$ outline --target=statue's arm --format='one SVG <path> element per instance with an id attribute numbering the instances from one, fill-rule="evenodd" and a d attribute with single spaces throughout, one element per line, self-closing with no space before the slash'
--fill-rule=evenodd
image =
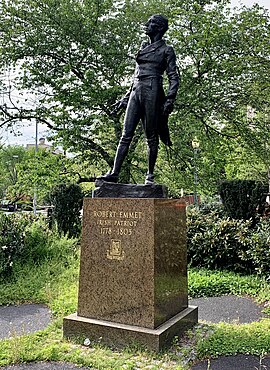
<path id="1" fill-rule="evenodd" d="M 127 92 L 122 98 L 112 105 L 113 111 L 112 109 L 111 115 L 113 116 L 117 114 L 121 109 L 126 109 L 127 105 L 128 105 L 128 101 L 132 90 L 133 84 L 132 84 L 130 88 Z"/>
<path id="2" fill-rule="evenodd" d="M 164 106 L 164 114 L 169 114 L 172 112 L 179 85 L 179 76 L 177 68 L 176 60 L 176 56 L 172 46 L 167 46 L 166 53 L 166 59 L 167 65 L 166 72 L 168 77 L 169 83 L 168 91 L 166 96 L 166 100 Z"/>

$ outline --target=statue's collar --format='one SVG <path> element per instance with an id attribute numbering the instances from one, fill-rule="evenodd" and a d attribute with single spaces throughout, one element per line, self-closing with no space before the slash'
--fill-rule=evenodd
<path id="1" fill-rule="evenodd" d="M 147 53 L 153 51 L 159 47 L 165 44 L 165 41 L 162 39 L 150 44 L 149 42 L 145 43 L 147 42 L 142 43 L 140 51 L 140 55 L 141 54 Z"/>

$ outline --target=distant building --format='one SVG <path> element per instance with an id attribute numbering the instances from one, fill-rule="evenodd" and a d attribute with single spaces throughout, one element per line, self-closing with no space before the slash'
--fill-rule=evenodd
<path id="1" fill-rule="evenodd" d="M 64 152 L 59 149 L 45 143 L 45 137 L 44 139 L 43 137 L 39 139 L 38 148 L 42 149 L 46 149 L 45 150 L 52 153 L 53 154 L 64 154 Z M 26 147 L 26 149 L 35 149 L 36 145 L 37 144 L 27 144 Z"/>

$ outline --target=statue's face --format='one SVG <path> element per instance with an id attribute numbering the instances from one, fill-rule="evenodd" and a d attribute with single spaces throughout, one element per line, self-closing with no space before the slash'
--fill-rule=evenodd
<path id="1" fill-rule="evenodd" d="M 150 36 L 155 34 L 159 32 L 160 32 L 160 25 L 157 20 L 154 16 L 153 16 L 148 19 L 148 20 L 145 24 L 145 31 L 146 35 Z"/>

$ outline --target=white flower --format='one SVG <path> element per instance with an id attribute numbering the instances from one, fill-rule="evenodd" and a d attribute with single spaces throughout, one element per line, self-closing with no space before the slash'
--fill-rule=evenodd
<path id="1" fill-rule="evenodd" d="M 2 250 L 5 250 L 9 247 L 6 246 L 2 246 Z"/>

